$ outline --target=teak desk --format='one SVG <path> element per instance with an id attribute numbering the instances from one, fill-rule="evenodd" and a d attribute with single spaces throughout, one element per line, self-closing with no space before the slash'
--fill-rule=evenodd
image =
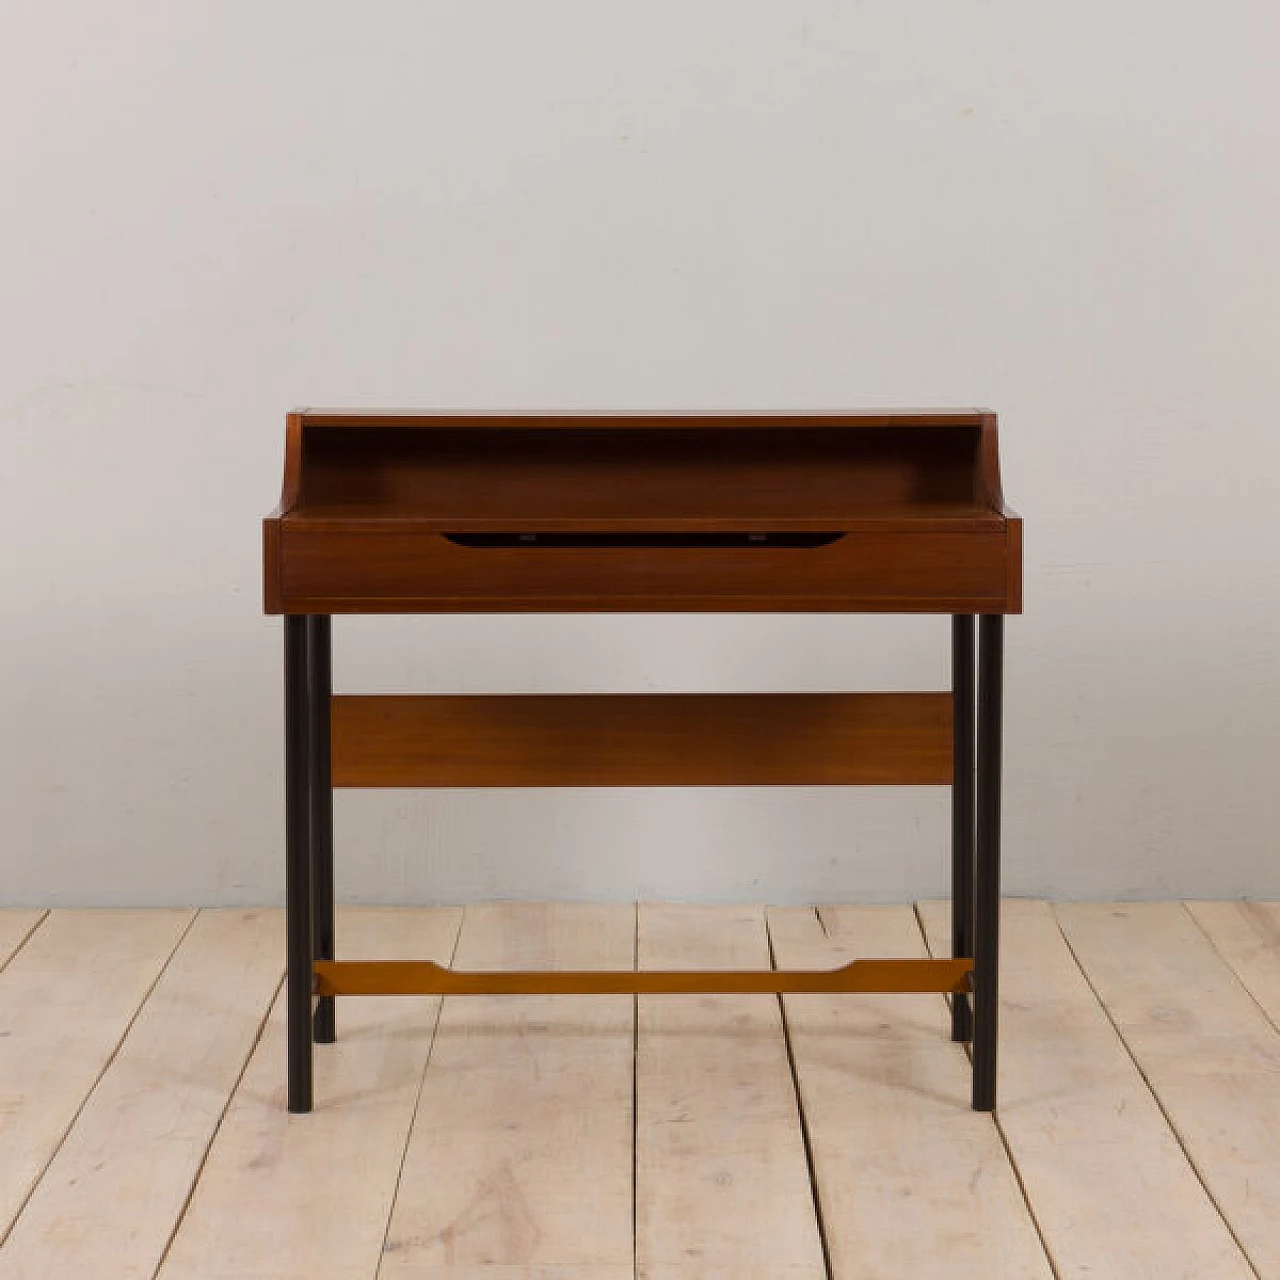
<path id="1" fill-rule="evenodd" d="M 996 1099 L 997 986 L 1003 615 L 1021 612 L 1021 520 L 1003 504 L 995 414 L 978 410 L 809 414 L 437 414 L 305 410 L 288 416 L 282 502 L 264 522 L 265 611 L 285 615 L 288 1107 L 301 1113 L 312 1109 L 312 1043 L 335 1039 L 334 997 L 347 994 L 394 994 L 898 991 L 951 993 L 953 1039 L 973 1041 L 972 1106 L 991 1111 Z M 953 959 L 859 959 L 835 971 L 462 973 L 427 962 L 345 962 L 334 959 L 332 787 L 641 785 L 936 784 L 952 787 Z M 953 680 L 947 692 L 333 697 L 329 625 L 333 614 L 524 611 L 775 611 L 951 614 Z"/>

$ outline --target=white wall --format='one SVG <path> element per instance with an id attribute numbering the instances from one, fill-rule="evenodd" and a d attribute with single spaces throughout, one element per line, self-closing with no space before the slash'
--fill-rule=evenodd
<path id="1" fill-rule="evenodd" d="M 300 403 L 466 407 L 809 407 L 990 404 L 1002 414 L 1006 491 L 1027 519 L 1027 615 L 1008 627 L 1007 889 L 1049 895 L 1280 895 L 1280 546 L 1273 496 L 1280 471 L 1280 170 L 1279 11 L 1271 1 L 1028 4 L 1020 0 L 681 0 L 667 3 L 228 0 L 5 0 L 0 71 L 0 533 L 4 543 L 0 656 L 0 900 L 17 903 L 278 901 L 282 890 L 279 623 L 260 616 L 259 520 L 278 493 L 285 409 Z M 344 895 L 391 901 L 503 896 L 895 899 L 946 888 L 945 793 L 778 790 L 342 794 L 337 810 Z M 339 622 L 336 676 L 349 691 L 935 687 L 946 680 L 946 620 L 791 617 L 484 618 Z"/>

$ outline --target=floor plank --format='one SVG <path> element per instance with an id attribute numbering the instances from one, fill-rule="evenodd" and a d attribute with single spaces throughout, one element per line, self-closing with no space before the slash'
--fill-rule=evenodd
<path id="1" fill-rule="evenodd" d="M 3 909 L 0 913 L 0 971 L 4 968 L 12 957 L 41 922 L 47 913 L 41 910 Z"/>
<path id="2" fill-rule="evenodd" d="M 195 915 L 187 910 L 60 910 L 52 912 L 0 974 L 0 1237 L 4 1236 L 123 1038 L 133 1018 Z"/>
<path id="3" fill-rule="evenodd" d="M 0 1255 L 0 1280 L 50 1280 L 70 1276 L 106 1276 L 141 1280 L 153 1276 L 200 1168 L 208 1144 L 252 1048 L 282 974 L 283 920 L 279 911 L 203 911 L 184 938 L 18 1220 Z"/>
<path id="4" fill-rule="evenodd" d="M 1280 1110 L 1280 1036 L 1189 914 L 1177 903 L 1109 904 L 1064 904 L 1056 912 L 1069 942 L 1154 1091 L 1208 1189 L 1263 1280 L 1280 1277 Z"/>
<path id="5" fill-rule="evenodd" d="M 1185 905 L 1215 947 L 1275 1026 L 1280 1027 L 1280 903 L 1249 901 L 1215 901 L 1211 902 L 1190 902 Z"/>
<path id="6" fill-rule="evenodd" d="M 285 1108 L 285 1031 L 283 990 L 210 1149 L 205 1168 L 160 1274 L 166 1280 L 346 1280 L 373 1276 L 385 1233 L 418 1089 L 432 1040 L 439 1003 L 438 997 L 346 998 L 338 1002 L 338 1042 L 315 1049 L 315 1111 L 304 1115 L 290 1115 Z M 462 913 L 457 909 L 344 908 L 337 915 L 337 946 L 341 958 L 418 958 L 449 961 Z"/>
<path id="7" fill-rule="evenodd" d="M 195 1175 L 200 1177 L 160 1275 L 171 1280 L 309 1277 L 396 1280 L 666 1280 L 753 1275 L 822 1280 L 822 1258 L 777 1002 L 768 997 L 643 997 L 593 997 L 456 999 L 446 1002 L 428 1067 L 435 999 L 341 1000 L 339 1045 L 317 1049 L 317 1112 L 302 1118 L 284 1112 L 283 1002 L 279 1000 L 220 1125 L 217 1120 L 280 973 L 279 913 L 130 911 L 1 912 L 0 1033 L 0 1206 L 24 1207 L 0 1253 L 0 1280 L 74 1276 L 149 1277 Z M 1046 905 L 1005 903 L 1000 1126 L 1062 1280 L 1280 1279 L 1280 1032 L 1280 903 Z M 937 997 L 799 996 L 785 998 L 835 1277 L 1049 1277 L 1046 1263 L 991 1120 L 968 1111 L 968 1070 Z M 458 962 L 467 967 L 629 967 L 636 948 L 644 966 L 755 967 L 769 963 L 759 908 L 646 907 L 632 908 L 495 904 L 468 909 Z M 908 908 L 833 908 L 768 912 L 777 962 L 827 966 L 859 954 L 922 954 Z M 343 911 L 338 944 L 343 956 L 450 956 L 462 911 Z M 933 948 L 946 951 L 947 907 L 921 904 Z M 1252 1270 L 1213 1201 L 1252 1256 Z"/>
<path id="8" fill-rule="evenodd" d="M 705 996 L 639 996 L 636 1071 L 636 1272 L 638 1280 L 771 1280 L 824 1280 L 826 1275 L 797 1104 L 778 999 L 769 995 Z M 643 905 L 639 908 L 637 951 L 639 968 L 771 968 L 764 908 Z"/>
<path id="9" fill-rule="evenodd" d="M 1248 1280 L 1252 1273 L 1218 1213 L 1204 1191 L 1152 1095 L 1078 967 L 1046 902 L 1006 899 L 1002 912 L 999 1121 L 1060 1280 Z M 924 902 L 919 908 L 933 954 L 950 955 L 950 905 Z"/>
<path id="10" fill-rule="evenodd" d="M 634 1000 L 631 996 L 499 996 L 446 998 L 415 1121 L 379 1277 L 385 1280 L 620 1279 L 633 1276 L 632 1130 Z M 636 913 L 633 907 L 492 902 L 467 908 L 455 963 L 460 969 L 633 967 Z"/>
<path id="11" fill-rule="evenodd" d="M 897 995 L 784 996 L 791 1041 L 811 1143 L 834 1280 L 908 1280 L 945 1275 L 951 1280 L 1027 1277 L 1049 1280 L 1052 1274 L 991 1116 L 969 1109 L 970 1071 L 963 1049 L 949 1040 L 949 1016 L 941 996 Z M 822 909 L 780 908 L 767 913 L 778 967 L 828 967 L 859 956 L 923 956 L 923 937 L 911 907 L 852 907 Z"/>

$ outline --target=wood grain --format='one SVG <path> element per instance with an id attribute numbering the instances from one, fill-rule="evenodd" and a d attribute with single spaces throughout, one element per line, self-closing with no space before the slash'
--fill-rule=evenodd
<path id="1" fill-rule="evenodd" d="M 722 995 L 699 999 L 642 996 L 638 1002 L 636 1074 L 636 1276 L 640 1280 L 825 1280 L 825 1267 L 808 1172 L 801 1124 L 778 1001 L 768 996 Z M 643 969 L 659 970 L 700 965 L 735 970 L 769 965 L 770 951 L 762 907 L 708 907 L 641 904 L 638 917 L 638 962 Z"/>
<path id="2" fill-rule="evenodd" d="M 153 1277 L 203 1163 L 206 1149 L 256 1039 L 282 975 L 283 923 L 279 911 L 202 911 L 175 953 L 26 1206 L 0 1254 L 0 1280 L 34 1280 L 38 1277 Z"/>
<path id="3" fill-rule="evenodd" d="M 636 786 L 641 785 L 948 784 L 952 775 L 952 696 L 943 693 L 797 694 L 708 694 L 341 696 L 332 701 L 332 774 L 334 786 Z"/>
<path id="4" fill-rule="evenodd" d="M 138 1009 L 195 915 L 189 910 L 60 910 L 52 912 L 0 974 L 0 1145 L 0 1239 L 8 1232 L 19 1210 L 63 1140 L 80 1107 L 118 1047 Z"/>
<path id="5" fill-rule="evenodd" d="M 404 1148 L 440 1001 L 429 997 L 392 1001 L 350 1000 L 341 1008 L 338 1042 L 315 1049 L 316 1109 L 309 1114 L 291 1115 L 285 1108 L 284 994 L 275 1001 L 267 1027 L 223 1120 L 192 1200 L 159 1274 L 165 1280 L 341 1280 L 374 1275 L 399 1176 Z M 337 944 L 342 955 L 430 954 L 449 959 L 462 915 L 458 909 L 342 908 L 337 915 Z"/>
<path id="6" fill-rule="evenodd" d="M 1066 937 L 1150 1085 L 1200 1177 L 1260 1276 L 1270 1280 L 1280 1276 L 1280 1160 L 1280 1035 L 1187 911 L 1178 903 L 1061 904 L 1056 911 Z"/>
<path id="7" fill-rule="evenodd" d="M 1059 1277 L 1119 1280 L 1249 1280 L 1248 1263 L 1200 1185 L 1154 1099 L 1063 940 L 1050 906 L 1040 901 L 1005 900 L 1002 909 L 1000 1106 L 998 1120 Z M 950 904 L 936 901 L 919 905 L 932 953 L 945 956 L 950 950 Z"/>
<path id="8" fill-rule="evenodd" d="M 1052 1274 L 991 1115 L 970 1110 L 970 1068 L 962 1046 L 951 1042 L 946 1004 L 939 996 L 783 996 L 795 1066 L 808 1128 L 834 1280 L 899 1280 L 906 1276 L 945 1276 L 952 1280 L 1011 1280 L 1015 1277 L 1051 1280 Z M 830 965 L 860 954 L 923 956 L 924 942 L 910 907 L 821 908 L 775 908 L 767 913 L 776 963 L 790 967 Z"/>
<path id="9" fill-rule="evenodd" d="M 584 1280 L 633 1280 L 632 1175 L 634 1000 L 626 996 L 493 996 L 445 1001 L 435 1047 L 428 1066 L 379 1276 L 381 1280 L 504 1280 L 508 1277 L 574 1276 Z M 455 963 L 464 967 L 632 968 L 636 915 L 632 906 L 496 903 L 468 906 Z"/>

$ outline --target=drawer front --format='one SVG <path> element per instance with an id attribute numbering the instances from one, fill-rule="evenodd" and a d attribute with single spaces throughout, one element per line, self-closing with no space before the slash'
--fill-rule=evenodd
<path id="1" fill-rule="evenodd" d="M 785 547 L 638 547 L 463 546 L 436 532 L 292 530 L 285 524 L 280 543 L 280 579 L 284 612 L 578 611 L 583 610 L 646 611 L 873 611 L 1002 612 L 1008 603 L 1008 543 L 1003 529 L 959 532 L 851 532 L 826 545 Z"/>

